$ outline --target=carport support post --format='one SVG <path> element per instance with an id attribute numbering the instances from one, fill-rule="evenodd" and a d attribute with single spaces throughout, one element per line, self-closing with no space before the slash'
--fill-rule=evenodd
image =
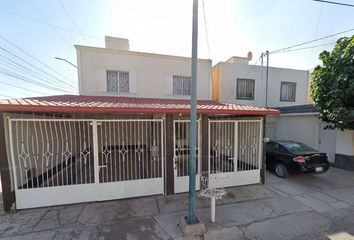
<path id="1" fill-rule="evenodd" d="M 261 174 L 261 183 L 263 184 L 265 183 L 266 173 L 266 148 L 265 135 L 267 124 L 266 120 L 266 116 L 264 116 L 262 120 L 263 120 L 262 123 L 263 126 L 261 127 L 263 128 L 262 135 L 262 143 L 261 141 L 262 147 L 262 153 Z"/>
<path id="2" fill-rule="evenodd" d="M 6 143 L 6 138 L 5 123 L 9 123 L 4 119 L 4 113 L 0 111 L 0 165 L 1 181 L 2 185 L 3 203 L 4 210 L 7 212 L 10 212 L 12 205 L 15 201 L 15 192 L 11 190 L 11 186 L 10 171 L 12 170 L 10 165 L 9 164 Z M 10 144 L 12 144 L 11 141 Z"/>
<path id="3" fill-rule="evenodd" d="M 190 130 L 189 134 L 190 136 L 190 143 L 189 166 L 189 198 L 188 215 L 188 219 L 190 224 L 196 224 L 195 209 L 195 196 L 196 180 L 195 176 L 196 170 L 196 135 L 196 107 L 197 99 L 196 101 L 197 85 L 197 54 L 198 32 L 198 0 L 193 0 L 193 17 L 192 40 L 192 71 L 191 94 L 191 101 Z"/>

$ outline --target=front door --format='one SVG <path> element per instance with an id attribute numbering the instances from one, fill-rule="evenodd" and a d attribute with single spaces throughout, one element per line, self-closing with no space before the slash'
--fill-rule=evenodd
<path id="1" fill-rule="evenodd" d="M 189 188 L 188 163 L 189 161 L 189 134 L 190 120 L 175 120 L 174 123 L 174 192 L 176 193 L 187 192 Z M 197 123 L 197 149 L 196 172 L 196 190 L 199 190 L 200 184 L 199 178 L 200 158 L 199 144 L 200 140 L 199 134 L 200 132 L 199 127 L 200 125 L 198 120 Z"/>

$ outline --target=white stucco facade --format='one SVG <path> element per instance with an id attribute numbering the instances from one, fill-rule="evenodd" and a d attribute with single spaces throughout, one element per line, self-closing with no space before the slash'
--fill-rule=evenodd
<path id="1" fill-rule="evenodd" d="M 330 162 L 335 163 L 338 154 L 351 157 L 354 156 L 354 131 L 345 130 L 344 132 L 329 126 L 333 126 L 334 125 L 320 121 L 318 112 L 309 114 L 303 113 L 305 114 L 283 114 L 277 117 L 273 117 L 267 121 L 266 135 L 272 139 L 285 140 L 291 140 L 301 142 L 321 152 L 326 152 Z"/>
<path id="2" fill-rule="evenodd" d="M 265 106 L 266 92 L 266 67 L 255 65 L 249 65 L 247 61 L 238 61 L 234 60 L 232 61 L 228 60 L 227 62 L 218 63 L 213 69 L 213 87 L 217 85 L 216 81 L 219 81 L 219 100 L 223 102 L 227 102 L 244 105 Z M 270 67 L 269 72 L 267 107 L 279 107 L 306 104 L 307 100 L 308 79 L 309 75 L 308 71 L 289 69 Z M 241 100 L 236 98 L 236 90 L 237 78 L 253 79 L 255 81 L 254 92 L 254 100 Z M 281 82 L 288 82 L 296 84 L 296 88 L 295 101 L 280 101 L 280 96 Z M 217 75 L 214 71 L 218 68 Z"/>
<path id="3" fill-rule="evenodd" d="M 320 138 L 319 134 L 320 122 L 317 115 L 281 115 L 277 118 L 276 133 L 276 139 L 283 140 L 291 140 L 301 142 L 315 149 L 319 149 L 319 138 Z"/>
<path id="4" fill-rule="evenodd" d="M 129 44 L 125 41 L 120 40 L 112 43 L 112 38 L 106 38 L 106 48 L 102 48 L 82 46 L 75 46 L 77 50 L 78 68 L 79 90 L 79 95 L 125 96 L 136 97 L 188 99 L 191 97 L 187 95 L 173 95 L 173 75 L 187 76 L 191 76 L 191 58 L 164 55 L 130 51 Z M 211 60 L 201 59 L 198 62 L 198 85 L 197 98 L 203 100 L 211 100 L 211 72 L 212 66 Z M 117 93 L 107 92 L 107 70 L 120 71 L 129 72 L 129 93 Z"/>
<path id="5" fill-rule="evenodd" d="M 348 130 L 342 131 L 338 130 L 337 133 L 336 144 L 337 146 L 336 153 L 341 154 L 347 155 L 354 156 L 354 131 Z"/>

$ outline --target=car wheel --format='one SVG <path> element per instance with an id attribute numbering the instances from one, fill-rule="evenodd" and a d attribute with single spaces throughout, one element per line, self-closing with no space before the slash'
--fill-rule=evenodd
<path id="1" fill-rule="evenodd" d="M 286 167 L 283 163 L 277 163 L 275 167 L 275 171 L 276 175 L 282 178 L 284 178 L 288 176 L 288 174 L 289 176 L 288 171 Z"/>

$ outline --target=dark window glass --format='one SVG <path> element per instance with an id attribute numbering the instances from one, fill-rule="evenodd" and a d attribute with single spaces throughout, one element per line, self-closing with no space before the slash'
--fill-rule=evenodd
<path id="1" fill-rule="evenodd" d="M 255 80 L 253 79 L 243 79 L 239 78 L 237 79 L 236 94 L 236 99 L 249 100 L 254 100 L 254 96 Z"/>
<path id="2" fill-rule="evenodd" d="M 280 101 L 288 101 L 293 102 L 295 101 L 296 91 L 296 83 L 290 82 L 281 82 L 280 99 Z"/>

